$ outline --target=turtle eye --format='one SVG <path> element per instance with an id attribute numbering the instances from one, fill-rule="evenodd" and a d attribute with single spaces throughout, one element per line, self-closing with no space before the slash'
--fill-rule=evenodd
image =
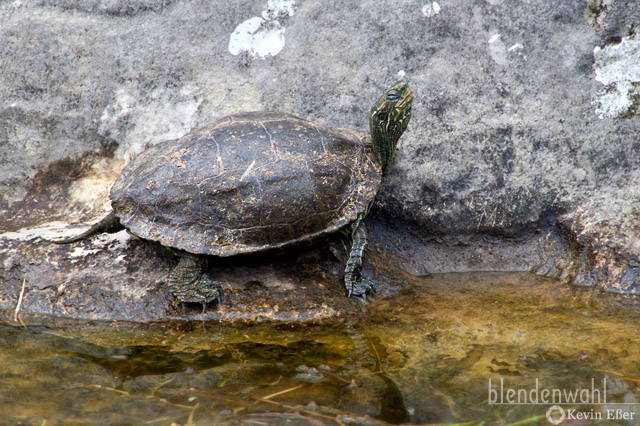
<path id="1" fill-rule="evenodd" d="M 384 112 L 381 112 L 377 114 L 377 118 L 379 121 L 386 122 L 388 118 L 388 113 Z"/>
<path id="2" fill-rule="evenodd" d="M 387 102 L 394 103 L 398 102 L 401 96 L 399 91 L 395 89 L 392 89 L 387 92 L 386 99 Z"/>

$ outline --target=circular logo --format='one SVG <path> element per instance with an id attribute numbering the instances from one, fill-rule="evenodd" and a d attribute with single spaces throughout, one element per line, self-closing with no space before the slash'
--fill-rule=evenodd
<path id="1" fill-rule="evenodd" d="M 553 405 L 548 409 L 546 413 L 546 417 L 549 422 L 554 425 L 558 425 L 564 421 L 566 414 L 562 407 L 557 405 Z"/>

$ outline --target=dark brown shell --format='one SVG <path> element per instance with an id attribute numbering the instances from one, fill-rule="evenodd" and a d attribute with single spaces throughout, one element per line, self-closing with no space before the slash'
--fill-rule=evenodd
<path id="1" fill-rule="evenodd" d="M 227 117 L 206 128 L 195 131 L 179 139 L 155 145 L 136 157 L 122 172 L 111 189 L 112 205 L 122 224 L 137 236 L 189 252 L 222 256 L 253 252 L 282 246 L 340 229 L 366 210 L 376 195 L 381 179 L 381 169 L 374 156 L 368 134 L 356 131 L 322 126 L 287 114 L 271 112 L 251 112 Z"/>

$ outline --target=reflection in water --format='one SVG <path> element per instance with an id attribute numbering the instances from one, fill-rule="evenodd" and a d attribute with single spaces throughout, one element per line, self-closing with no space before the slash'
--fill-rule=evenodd
<path id="1" fill-rule="evenodd" d="M 581 413 L 604 416 L 589 424 L 637 424 L 640 408 L 640 366 L 640 310 L 631 302 L 583 289 L 575 289 L 528 274 L 484 273 L 436 275 L 417 279 L 394 297 L 380 298 L 366 306 L 364 315 L 327 323 L 235 325 L 207 323 L 180 323 L 143 325 L 77 323 L 39 318 L 40 325 L 0 325 L 0 424 L 66 425 L 71 424 L 405 424 L 550 424 L 545 415 L 551 404 L 489 404 L 489 379 L 497 393 L 499 386 L 530 391 L 536 386 L 548 389 L 588 389 L 606 379 L 608 404 L 580 405 L 580 401 L 562 406 L 566 415 Z M 625 414 L 628 418 L 606 418 L 610 408 Z"/>
<path id="2" fill-rule="evenodd" d="M 387 374 L 383 368 L 383 360 L 389 359 L 385 348 L 380 342 L 379 337 L 369 337 L 367 341 L 370 350 L 369 353 L 372 360 L 372 372 L 382 379 L 387 387 L 386 392 L 380 404 L 380 413 L 377 418 L 392 424 L 399 424 L 409 422 L 409 416 L 406 410 L 403 397 L 401 392 L 394 380 Z"/>

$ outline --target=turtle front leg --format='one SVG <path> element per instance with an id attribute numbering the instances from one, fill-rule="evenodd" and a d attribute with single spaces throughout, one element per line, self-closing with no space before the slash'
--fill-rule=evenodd
<path id="1" fill-rule="evenodd" d="M 181 255 L 179 262 L 170 275 L 167 284 L 170 290 L 178 300 L 184 303 L 199 303 L 203 304 L 203 313 L 206 308 L 206 304 L 216 299 L 220 301 L 222 294 L 222 288 L 220 284 L 210 279 L 204 272 L 206 268 L 206 262 L 198 257 L 190 255 Z"/>
<path id="2" fill-rule="evenodd" d="M 349 296 L 354 296 L 366 298 L 367 294 L 375 290 L 374 285 L 370 280 L 362 277 L 361 273 L 363 256 L 367 243 L 367 235 L 364 223 L 364 215 L 362 215 L 352 224 L 351 243 L 351 247 L 345 270 L 345 285 Z"/>

